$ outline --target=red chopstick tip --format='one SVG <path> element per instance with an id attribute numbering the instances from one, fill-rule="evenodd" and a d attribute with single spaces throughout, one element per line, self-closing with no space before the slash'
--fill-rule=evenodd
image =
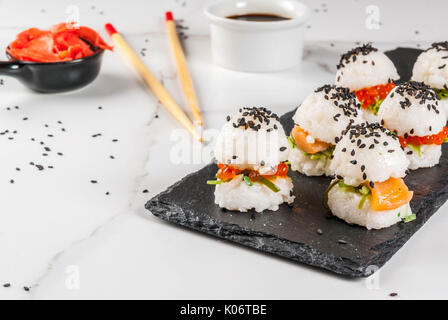
<path id="1" fill-rule="evenodd" d="M 171 20 L 172 22 L 173 18 L 173 15 L 171 11 L 168 11 L 165 13 L 166 17 L 166 21 L 170 21 Z"/>
<path id="2" fill-rule="evenodd" d="M 106 25 L 105 23 L 105 28 L 108 34 L 111 36 L 116 33 L 117 33 L 116 29 L 114 27 L 111 23 L 107 23 Z"/>

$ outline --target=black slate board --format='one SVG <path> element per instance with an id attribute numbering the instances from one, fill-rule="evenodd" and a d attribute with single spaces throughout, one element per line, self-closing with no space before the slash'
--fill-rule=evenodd
<path id="1" fill-rule="evenodd" d="M 421 169 L 410 173 L 405 180 L 410 189 L 414 191 L 414 197 L 411 203 L 412 210 L 418 216 L 415 221 L 408 223 L 400 223 L 386 229 L 369 231 L 361 227 L 348 225 L 343 221 L 331 216 L 328 210 L 322 205 L 322 196 L 331 179 L 324 177 L 307 177 L 296 172 L 289 172 L 294 184 L 295 203 L 292 208 L 283 204 L 277 212 L 268 211 L 260 214 L 252 212 L 244 213 L 225 211 L 214 205 L 214 187 L 204 183 L 209 179 L 214 179 L 217 169 L 216 164 L 211 164 L 198 171 L 187 176 L 146 203 L 146 208 L 156 216 L 167 221 L 228 240 L 255 249 L 334 272 L 349 277 L 358 277 L 367 276 L 385 264 L 400 248 L 431 216 L 448 199 L 448 145 L 443 146 L 443 155 L 439 165 L 429 169 Z M 420 51 L 408 48 L 399 48 L 387 53 L 396 65 L 402 81 L 408 80 L 413 63 Z M 290 132 L 293 125 L 291 118 L 294 110 L 280 117 L 286 132 Z M 324 233 L 319 236 L 316 229 L 321 229 Z M 344 240 L 347 244 L 341 244 L 339 240 Z"/>

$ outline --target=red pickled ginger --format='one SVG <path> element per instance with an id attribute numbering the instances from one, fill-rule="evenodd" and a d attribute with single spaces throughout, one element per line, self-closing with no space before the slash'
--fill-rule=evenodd
<path id="1" fill-rule="evenodd" d="M 35 28 L 31 28 L 22 32 L 17 35 L 16 40 L 11 43 L 7 49 L 7 51 L 13 58 L 24 61 L 45 62 L 49 63 L 54 62 L 68 61 L 83 58 L 94 53 L 89 44 L 102 49 L 112 50 L 112 47 L 107 44 L 100 36 L 97 32 L 90 28 L 84 26 L 76 27 L 74 23 L 61 23 L 51 27 L 50 30 L 42 30 Z"/>

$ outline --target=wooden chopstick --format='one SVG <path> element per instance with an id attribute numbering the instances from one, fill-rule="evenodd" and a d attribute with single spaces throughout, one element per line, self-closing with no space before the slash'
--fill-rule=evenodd
<path id="1" fill-rule="evenodd" d="M 191 121 L 177 104 L 160 82 L 156 78 L 145 65 L 124 39 L 116 30 L 112 24 L 108 23 L 105 28 L 115 45 L 125 57 L 134 67 L 145 82 L 159 100 L 178 121 L 196 138 L 202 143 L 202 137 Z"/>
<path id="2" fill-rule="evenodd" d="M 196 123 L 201 127 L 203 123 L 202 118 L 191 77 L 189 73 L 184 53 L 177 33 L 175 22 L 174 23 L 172 12 L 168 11 L 166 14 L 166 24 L 170 41 L 173 51 L 176 62 L 181 83 L 189 105 Z"/>

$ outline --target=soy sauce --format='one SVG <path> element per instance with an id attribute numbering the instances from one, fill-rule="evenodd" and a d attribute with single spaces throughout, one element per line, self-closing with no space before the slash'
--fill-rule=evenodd
<path id="1" fill-rule="evenodd" d="M 227 16 L 228 19 L 240 20 L 241 21 L 262 22 L 268 22 L 279 21 L 290 20 L 290 18 L 288 18 L 273 14 L 257 13 L 248 13 L 250 14 L 239 15 L 235 15 Z"/>

